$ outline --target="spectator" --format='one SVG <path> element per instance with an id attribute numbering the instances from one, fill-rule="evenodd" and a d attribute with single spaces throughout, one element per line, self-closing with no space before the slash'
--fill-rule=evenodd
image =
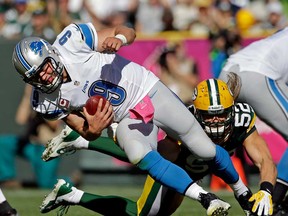
<path id="1" fill-rule="evenodd" d="M 250 34 L 254 32 L 255 34 L 255 30 L 254 26 L 256 22 L 256 20 L 253 14 L 249 9 L 243 8 L 239 10 L 238 10 L 235 16 L 236 28 L 240 31 L 241 35 L 245 35 Z M 259 30 L 256 31 L 259 32 Z"/>
<path id="2" fill-rule="evenodd" d="M 179 42 L 170 46 L 165 47 L 162 54 L 161 54 L 159 59 L 160 71 L 160 77 L 161 81 L 165 83 L 184 103 L 189 104 L 191 103 L 192 95 L 193 91 L 195 87 L 198 83 L 198 71 L 197 64 L 193 58 L 187 56 L 183 42 Z"/>
<path id="3" fill-rule="evenodd" d="M 140 32 L 146 34 L 154 34 L 160 32 L 164 30 L 163 16 L 165 12 L 165 8 L 169 7 L 168 6 L 163 4 L 160 0 L 148 0 L 146 1 L 140 1 L 140 2 L 136 15 L 136 23 L 135 27 L 137 32 Z"/>
<path id="4" fill-rule="evenodd" d="M 21 30 L 29 23 L 31 18 L 31 14 L 28 10 L 28 0 L 14 0 L 14 7 L 15 11 L 17 14 L 17 23 L 20 24 L 21 28 Z"/>
<path id="5" fill-rule="evenodd" d="M 109 0 L 104 1 L 100 0 L 84 0 L 84 7 L 88 14 L 94 25 L 101 29 L 101 28 L 106 27 L 124 24 L 131 27 L 133 26 L 134 28 L 135 20 L 135 14 L 138 7 L 138 0 L 137 1 L 133 0 L 117 0 L 119 1 Z M 97 7 L 93 7 L 96 3 Z"/>
<path id="6" fill-rule="evenodd" d="M 1 30 L 1 34 L 4 38 L 11 39 L 15 39 L 20 37 L 20 34 L 24 27 L 29 23 L 31 15 L 28 11 L 27 8 L 27 0 L 15 0 L 11 6 L 10 8 L 8 4 L 1 4 L 0 14 Z"/>
<path id="7" fill-rule="evenodd" d="M 217 78 L 218 78 L 219 75 L 225 62 L 228 57 L 226 50 L 226 37 L 225 32 L 224 30 L 220 32 L 215 34 L 212 34 L 211 32 L 210 38 L 211 44 L 211 48 L 209 56 L 210 57 L 211 67 L 212 77 Z"/>
<path id="8" fill-rule="evenodd" d="M 218 0 L 215 5 L 217 10 L 214 11 L 216 11 L 214 14 L 213 19 L 218 29 L 228 29 L 231 27 L 235 26 L 235 24 L 232 4 L 231 4 L 230 0 Z"/>
<path id="9" fill-rule="evenodd" d="M 44 38 L 49 41 L 55 39 L 56 35 L 56 34 L 52 27 L 50 27 L 48 22 L 49 20 L 49 18 L 46 10 L 44 9 L 38 9 L 40 10 L 35 10 L 32 14 L 32 18 L 30 23 L 25 27 L 22 34 L 25 37 L 32 36 L 38 36 Z"/>
<path id="10" fill-rule="evenodd" d="M 278 1 L 272 1 L 267 4 L 267 8 L 268 16 L 267 20 L 262 24 L 262 27 L 266 30 L 272 30 L 276 31 L 283 28 L 287 26 L 287 19 L 283 13 L 283 8 L 282 4 Z"/>
<path id="11" fill-rule="evenodd" d="M 218 27 L 216 25 L 215 21 L 213 17 L 215 13 L 215 8 L 213 5 L 211 0 L 207 1 L 208 0 L 198 0 L 194 1 L 194 5 L 198 8 L 197 16 L 197 19 L 191 23 L 190 22 L 189 29 L 191 33 L 192 31 L 192 34 L 199 35 L 207 36 L 209 35 L 209 31 L 216 32 L 218 31 Z"/>
<path id="12" fill-rule="evenodd" d="M 226 61 L 229 56 L 242 48 L 241 41 L 241 37 L 239 32 L 234 28 L 230 28 L 232 29 L 228 29 L 220 30 L 220 32 L 216 34 L 210 34 L 211 47 L 210 54 L 212 76 L 216 78 L 218 77 L 222 69 L 223 65 Z"/>
<path id="13" fill-rule="evenodd" d="M 47 122 L 34 111 L 30 108 L 30 95 L 32 90 L 31 86 L 27 85 L 24 92 L 22 99 L 16 114 L 16 122 L 20 125 L 26 125 L 26 132 L 19 136 L 11 135 L 0 135 L 0 178 L 1 186 L 6 187 L 12 187 L 31 186 L 31 182 L 17 182 L 16 177 L 15 156 L 19 156 L 30 162 L 33 168 L 35 174 L 36 186 L 42 188 L 52 188 L 56 179 L 58 178 L 57 173 L 58 166 L 60 161 L 57 160 L 46 163 L 41 159 L 41 155 L 45 147 L 43 146 L 63 128 L 60 121 Z M 68 181 L 78 183 L 79 177 L 75 176 L 73 180 L 67 178 Z"/>
<path id="14" fill-rule="evenodd" d="M 189 30 L 190 25 L 198 19 L 198 9 L 194 4 L 193 0 L 177 0 L 177 4 L 171 8 L 173 15 L 174 19 L 173 24 L 175 29 L 182 30 Z"/>

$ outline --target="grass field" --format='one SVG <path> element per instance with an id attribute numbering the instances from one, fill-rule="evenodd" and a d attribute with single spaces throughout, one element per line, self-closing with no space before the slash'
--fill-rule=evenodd
<path id="1" fill-rule="evenodd" d="M 13 190 L 3 189 L 6 196 L 9 201 L 18 211 L 21 216 L 48 216 L 57 215 L 57 210 L 55 210 L 45 214 L 41 214 L 39 211 L 39 207 L 45 194 L 50 190 L 28 189 L 21 189 Z M 141 186 L 129 186 L 125 185 L 115 186 L 110 186 L 107 185 L 103 186 L 87 186 L 82 188 L 83 190 L 91 193 L 95 193 L 103 195 L 118 195 L 123 196 L 129 198 L 133 200 L 137 200 L 138 196 L 141 194 L 142 188 Z M 199 203 L 192 200 L 186 198 L 178 210 L 172 215 L 179 216 L 197 216 L 206 215 L 205 211 Z M 224 191 L 216 192 L 216 194 L 226 201 L 230 203 L 232 207 L 229 212 L 229 215 L 234 216 L 240 216 L 244 215 L 244 214 L 239 205 L 235 199 L 232 192 Z M 96 213 L 79 206 L 71 206 L 67 214 L 67 215 L 72 216 L 84 216 L 101 215 Z"/>

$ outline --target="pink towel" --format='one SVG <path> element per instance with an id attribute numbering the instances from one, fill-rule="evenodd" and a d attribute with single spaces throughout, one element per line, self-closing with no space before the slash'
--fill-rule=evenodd
<path id="1" fill-rule="evenodd" d="M 146 123 L 152 120 L 154 115 L 154 107 L 151 101 L 149 96 L 148 95 L 144 97 L 134 108 L 129 110 L 130 114 L 130 118 L 135 119 L 139 119 L 143 120 Z"/>

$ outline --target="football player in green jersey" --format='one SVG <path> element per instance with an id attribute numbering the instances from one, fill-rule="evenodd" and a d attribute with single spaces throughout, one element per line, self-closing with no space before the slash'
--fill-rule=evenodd
<path id="1" fill-rule="evenodd" d="M 255 165 L 259 168 L 260 174 L 260 190 L 254 194 L 247 188 L 243 189 L 241 186 L 242 181 L 234 184 L 229 184 L 233 190 L 236 198 L 246 215 L 272 215 L 272 194 L 277 172 L 267 145 L 264 140 L 258 133 L 255 125 L 256 115 L 250 105 L 243 103 L 235 103 L 232 93 L 226 83 L 218 79 L 209 79 L 203 81 L 197 85 L 193 95 L 193 104 L 188 109 L 194 114 L 208 136 L 216 143 L 224 148 L 232 155 L 237 148 L 243 146 L 248 155 Z M 171 215 L 180 205 L 183 199 L 183 195 L 173 191 L 155 181 L 148 175 L 142 194 L 137 202 L 120 197 L 114 196 L 101 196 L 84 192 L 68 184 L 63 180 L 59 180 L 54 189 L 43 201 L 40 210 L 43 214 L 60 206 L 79 205 L 105 215 Z M 84 148 L 97 151 L 114 156 L 125 161 L 125 155 L 121 149 L 109 138 L 101 138 L 89 143 L 83 139 L 75 132 L 68 128 L 50 142 L 43 154 L 43 159 L 47 161 L 57 157 L 66 152 Z M 163 140 L 159 141 L 158 149 L 164 157 L 172 161 L 186 170 L 188 174 L 196 180 L 200 180 L 209 173 L 212 173 L 213 165 L 208 161 L 204 161 L 195 157 L 180 143 L 167 137 Z M 84 193 L 79 201 L 72 198 L 75 193 Z"/>

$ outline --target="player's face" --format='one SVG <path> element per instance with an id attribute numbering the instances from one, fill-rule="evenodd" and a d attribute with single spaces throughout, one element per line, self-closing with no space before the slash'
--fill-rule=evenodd
<path id="1" fill-rule="evenodd" d="M 209 123 L 218 123 L 225 122 L 226 118 L 227 118 L 227 114 L 220 114 L 218 115 L 213 115 L 215 116 L 209 115 L 203 115 L 203 118 L 204 122 Z"/>
<path id="2" fill-rule="evenodd" d="M 232 123 L 227 122 L 227 119 L 231 118 L 231 111 L 230 113 L 224 112 L 225 113 L 215 115 L 211 115 L 207 114 L 202 115 L 204 130 L 207 134 L 212 140 L 214 142 L 220 145 L 227 141 L 231 132 Z"/>
<path id="3" fill-rule="evenodd" d="M 38 72 L 38 76 L 34 78 L 37 78 L 39 82 L 46 85 L 48 84 L 52 84 L 54 79 L 56 78 L 56 73 L 55 75 L 54 69 L 51 63 L 51 61 L 50 63 L 49 61 L 45 63 L 42 68 L 40 68 Z"/>

